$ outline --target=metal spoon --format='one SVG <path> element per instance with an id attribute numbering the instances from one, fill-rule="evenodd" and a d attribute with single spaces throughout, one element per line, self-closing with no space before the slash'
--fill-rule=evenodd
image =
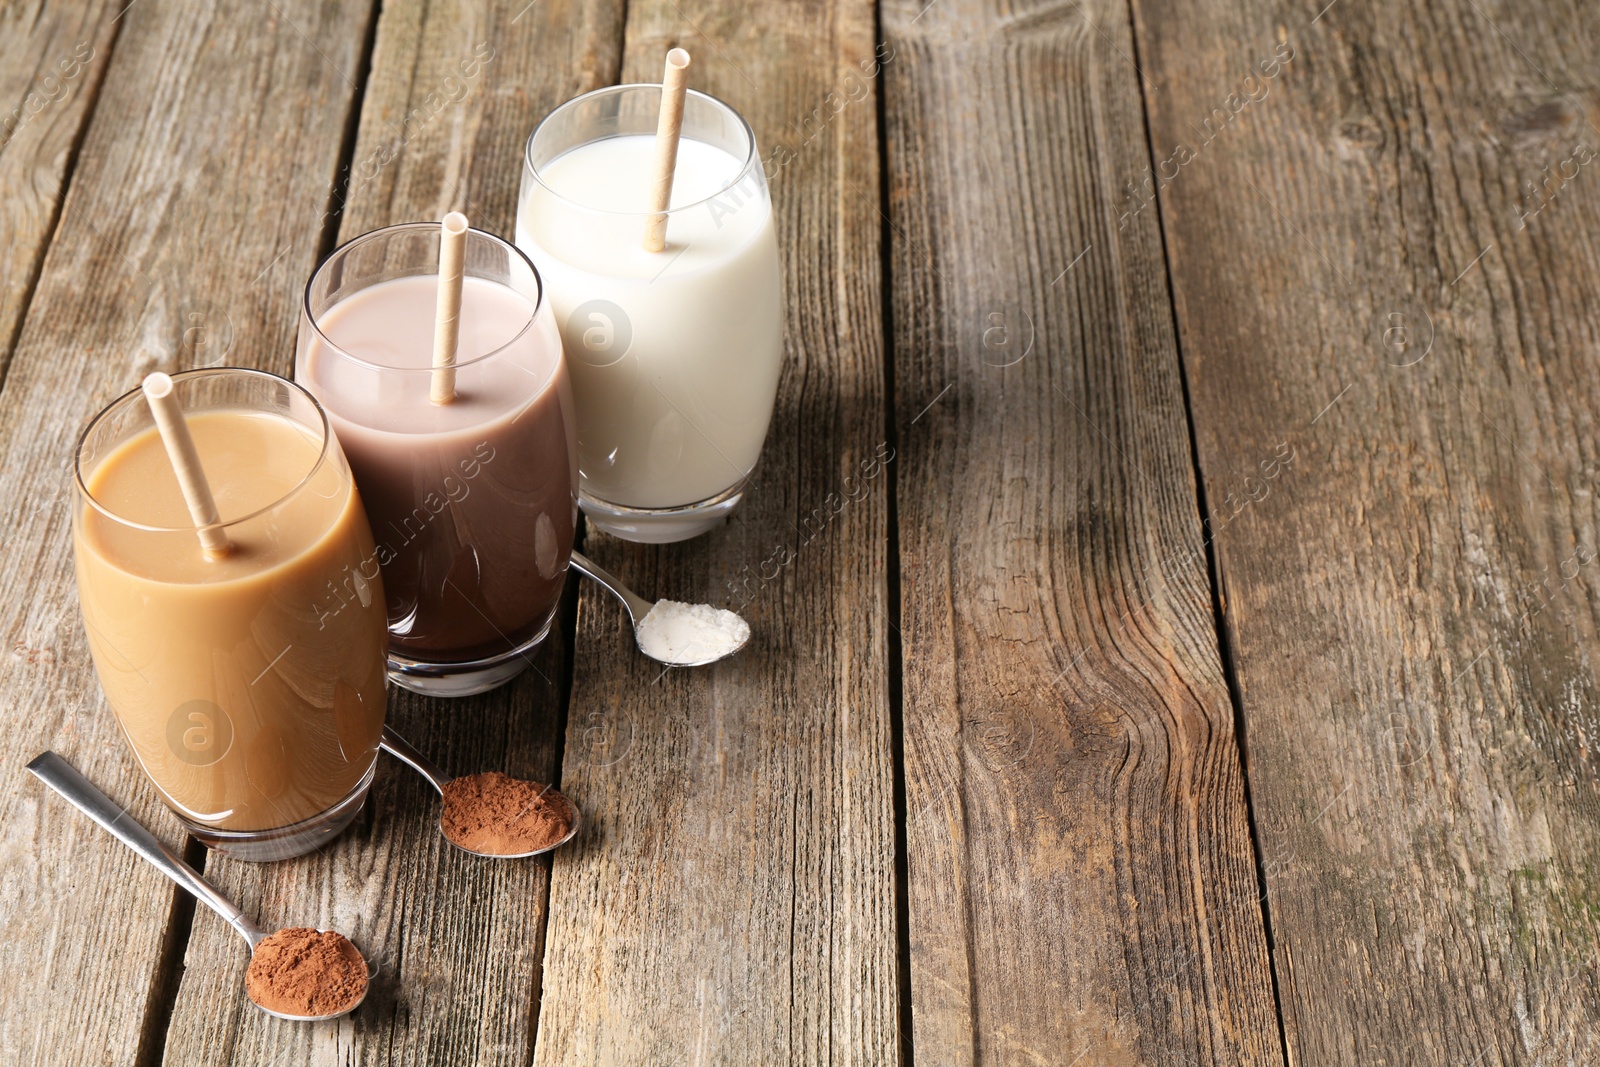
<path id="1" fill-rule="evenodd" d="M 700 666 L 719 661 L 738 652 L 750 640 L 748 635 L 736 645 L 718 654 L 696 660 L 678 661 L 664 659 L 647 651 L 639 637 L 640 626 L 656 605 L 635 593 L 613 575 L 577 551 L 572 551 L 571 564 L 578 571 L 595 581 L 622 601 L 628 613 L 635 632 L 636 643 L 643 654 L 669 666 L 684 667 Z"/>
<path id="2" fill-rule="evenodd" d="M 28 770 L 175 883 L 214 910 L 247 941 L 252 951 L 270 935 L 257 926 L 215 887 L 56 753 L 48 750 L 27 764 Z M 317 1022 L 340 1018 L 357 1008 L 367 995 L 365 989 L 361 997 L 340 1012 L 317 1016 L 288 1015 L 253 1003 L 269 1014 L 292 1021 Z"/>
<path id="3" fill-rule="evenodd" d="M 440 794 L 442 798 L 446 796 L 444 787 L 454 779 L 445 773 L 417 749 L 386 724 L 383 730 L 380 744 L 383 750 L 424 776 Z M 465 847 L 444 832 L 442 810 L 440 822 L 441 835 L 455 847 L 470 854 L 497 859 L 527 858 L 549 852 L 565 844 L 573 838 L 580 828 L 581 813 L 574 802 L 552 786 L 546 786 L 543 795 L 566 808 L 571 828 L 561 839 L 546 847 L 527 852 L 513 854 L 482 852 Z"/>

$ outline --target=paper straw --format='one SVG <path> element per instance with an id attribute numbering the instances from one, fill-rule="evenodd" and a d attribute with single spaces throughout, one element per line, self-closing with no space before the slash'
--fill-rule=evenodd
<path id="1" fill-rule="evenodd" d="M 173 381 L 167 373 L 156 372 L 148 375 L 142 382 L 142 389 L 178 480 L 192 520 L 197 527 L 200 541 L 207 559 L 221 559 L 232 551 L 233 545 L 221 527 L 220 516 L 180 404 L 173 391 Z"/>
<path id="2" fill-rule="evenodd" d="M 686 93 L 690 56 L 683 48 L 672 48 L 666 56 L 650 189 L 650 210 L 652 214 L 647 223 L 642 247 L 649 252 L 663 252 L 666 243 L 667 211 L 670 203 Z"/>
<path id="3" fill-rule="evenodd" d="M 468 229 L 468 218 L 460 212 L 451 212 L 442 219 L 438 274 L 438 282 L 430 399 L 434 404 L 448 404 L 455 400 L 455 368 L 459 338 L 464 256 Z"/>

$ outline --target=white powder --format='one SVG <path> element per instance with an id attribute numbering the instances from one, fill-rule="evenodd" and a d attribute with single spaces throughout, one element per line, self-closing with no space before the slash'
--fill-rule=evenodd
<path id="1" fill-rule="evenodd" d="M 738 649 L 750 636 L 750 626 L 734 612 L 702 604 L 690 604 L 668 600 L 658 601 L 638 626 L 637 635 L 640 648 L 648 656 L 660 662 L 672 664 L 690 664 L 720 658 Z"/>

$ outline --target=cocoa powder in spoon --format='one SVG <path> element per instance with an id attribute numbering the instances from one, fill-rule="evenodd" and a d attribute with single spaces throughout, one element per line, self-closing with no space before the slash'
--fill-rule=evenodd
<path id="1" fill-rule="evenodd" d="M 571 814 L 558 795 L 550 795 L 549 787 L 493 771 L 453 779 L 443 787 L 443 810 L 440 827 L 451 842 L 468 851 L 491 855 L 515 856 L 552 848 L 572 830 Z"/>
<path id="2" fill-rule="evenodd" d="M 246 991 L 254 1002 L 266 1010 L 292 1016 L 328 1016 L 351 1010 L 366 994 L 369 978 L 366 962 L 354 945 L 340 933 L 300 927 L 279 930 L 257 944 L 246 974 Z"/>

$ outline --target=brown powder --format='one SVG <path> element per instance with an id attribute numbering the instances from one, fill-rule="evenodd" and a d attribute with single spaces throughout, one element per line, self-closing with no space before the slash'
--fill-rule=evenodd
<path id="1" fill-rule="evenodd" d="M 571 812 L 558 796 L 550 796 L 547 786 L 510 777 L 500 772 L 487 772 L 454 779 L 444 786 L 441 827 L 448 840 L 469 851 L 492 855 L 518 855 L 550 848 L 566 837 L 572 828 Z"/>
<path id="2" fill-rule="evenodd" d="M 256 1004 L 270 1011 L 297 1016 L 323 1016 L 345 1012 L 361 1001 L 368 987 L 368 970 L 365 960 L 350 941 L 336 932 L 322 932 L 309 928 L 286 928 L 268 936 L 257 945 L 246 974 L 246 992 Z"/>

